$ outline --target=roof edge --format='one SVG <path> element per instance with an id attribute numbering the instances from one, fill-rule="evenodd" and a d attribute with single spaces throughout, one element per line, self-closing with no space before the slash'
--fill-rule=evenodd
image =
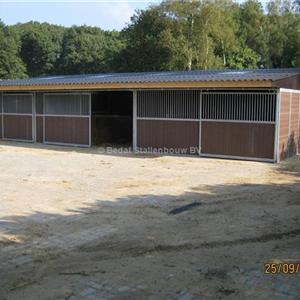
<path id="1" fill-rule="evenodd" d="M 158 82 L 136 83 L 89 83 L 55 84 L 33 85 L 14 85 L 0 86 L 0 91 L 38 91 L 61 90 L 73 90 L 114 89 L 153 89 L 170 88 L 174 89 L 179 88 L 279 88 L 270 80 L 241 80 L 237 81 L 190 81 Z"/>

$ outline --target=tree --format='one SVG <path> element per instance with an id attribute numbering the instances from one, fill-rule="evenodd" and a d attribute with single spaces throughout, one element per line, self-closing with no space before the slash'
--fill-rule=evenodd
<path id="1" fill-rule="evenodd" d="M 59 60 L 59 69 L 62 74 L 74 74 L 93 73 L 110 71 L 111 67 L 110 64 L 114 55 L 122 49 L 122 43 L 119 39 L 119 36 L 117 32 L 106 32 L 96 27 L 80 26 L 82 27 L 73 26 L 65 32 L 63 39 L 61 56 Z"/>
<path id="2" fill-rule="evenodd" d="M 15 31 L 8 27 L 3 24 L 0 19 L 0 78 L 5 79 L 14 79 L 26 77 L 26 72 L 25 67 L 22 61 L 19 56 L 20 46 L 20 42 L 17 35 Z"/>
<path id="3" fill-rule="evenodd" d="M 267 16 L 269 31 L 270 32 L 268 45 L 270 61 L 273 67 L 295 67 L 300 66 L 300 18 L 295 9 L 296 8 L 291 1 L 283 1 L 278 0 L 274 1 L 270 1 L 267 6 L 268 10 L 268 14 Z"/>
<path id="4" fill-rule="evenodd" d="M 131 19 L 131 24 L 123 30 L 122 35 L 126 41 L 126 46 L 122 51 L 119 59 L 121 67 L 121 70 L 134 71 L 153 71 L 168 70 L 173 68 L 172 63 L 172 55 L 173 51 L 176 52 L 176 47 L 180 41 L 175 39 L 172 32 L 172 25 L 169 19 L 155 7 L 147 10 L 138 11 Z"/>
<path id="5" fill-rule="evenodd" d="M 234 4 L 230 1 L 222 1 L 218 2 L 186 0 L 182 1 L 175 1 L 167 0 L 162 3 L 161 7 L 177 26 L 177 34 L 184 42 L 185 47 L 182 48 L 182 55 L 187 58 L 185 68 L 189 70 L 196 68 L 206 69 L 211 68 L 218 68 L 225 67 L 227 54 L 235 50 L 237 46 L 235 35 L 235 26 L 234 21 L 228 9 Z"/>
<path id="6" fill-rule="evenodd" d="M 253 69 L 257 68 L 257 63 L 258 65 L 259 58 L 256 52 L 255 52 L 250 48 L 246 46 L 242 48 L 237 52 L 230 55 L 227 62 L 227 66 L 231 69 L 244 69 L 248 68 Z"/>
<path id="7" fill-rule="evenodd" d="M 26 65 L 28 75 L 32 77 L 56 73 L 56 65 L 61 52 L 62 39 L 64 28 L 60 26 L 52 25 L 46 23 L 30 22 L 25 24 L 19 24 L 15 26 L 19 33 L 21 41 L 21 50 L 20 54 L 23 61 Z"/>
<path id="8" fill-rule="evenodd" d="M 57 74 L 77 74 L 122 71 L 156 71 L 231 68 L 236 69 L 248 68 L 285 67 L 300 67 L 300 0 L 269 0 L 264 10 L 261 2 L 257 0 L 247 0 L 243 2 L 231 0 L 163 0 L 161 3 L 135 13 L 129 25 L 120 32 L 114 31 L 104 31 L 97 27 L 81 26 L 74 26 L 70 28 L 44 23 L 32 22 L 10 26 L 5 26 L 0 20 L 0 78 L 21 78 L 27 75 L 34 76 Z"/>
<path id="9" fill-rule="evenodd" d="M 270 63 L 268 53 L 268 43 L 269 33 L 267 29 L 267 24 L 262 5 L 261 3 L 255 0 L 248 0 L 243 3 L 235 16 L 238 23 L 238 30 L 237 35 L 239 38 L 242 49 L 249 48 L 257 54 L 258 58 L 258 63 L 257 67 L 269 67 Z"/>
<path id="10" fill-rule="evenodd" d="M 210 2 L 190 1 L 170 1 L 168 0 L 145 11 L 140 11 L 132 18 L 131 23 L 124 31 L 127 42 L 127 46 L 122 53 L 126 68 L 130 70 L 183 70 L 216 68 L 220 68 L 227 65 L 227 56 L 233 51 L 237 50 L 233 19 L 226 9 L 219 5 L 211 4 Z M 232 2 L 227 1 L 227 5 Z"/>

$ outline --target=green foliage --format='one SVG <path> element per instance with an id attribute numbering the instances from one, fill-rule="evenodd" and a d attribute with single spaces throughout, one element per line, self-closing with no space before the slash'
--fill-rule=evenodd
<path id="1" fill-rule="evenodd" d="M 268 33 L 265 15 L 264 14 L 263 8 L 261 3 L 255 0 L 248 0 L 243 3 L 235 16 L 238 23 L 238 30 L 237 34 L 239 37 L 240 43 L 242 48 L 247 47 L 254 51 L 258 57 L 258 63 L 257 67 L 263 68 L 264 67 L 268 67 L 269 58 L 268 60 Z"/>
<path id="2" fill-rule="evenodd" d="M 22 59 L 26 66 L 28 75 L 31 77 L 42 75 L 52 74 L 56 72 L 56 64 L 61 52 L 61 47 L 62 39 L 64 28 L 60 26 L 51 25 L 46 23 L 31 22 L 23 24 L 17 24 L 15 27 L 19 33 L 21 42 L 21 50 L 20 54 Z"/>
<path id="3" fill-rule="evenodd" d="M 229 68 L 233 69 L 277 67 L 300 67 L 300 0 L 270 0 L 266 3 L 255 0 L 247 0 L 243 2 L 236 2 L 232 0 L 165 0 L 159 4 L 154 5 L 145 10 L 138 11 L 132 16 L 130 24 L 120 32 L 114 31 L 105 31 L 95 27 L 83 26 L 74 26 L 70 28 L 44 23 L 32 22 L 7 26 L 0 22 L 0 78 L 21 78 L 25 76 L 37 76 L 55 74 L 66 74 L 129 71 L 155 71 Z"/>
<path id="4" fill-rule="evenodd" d="M 250 48 L 246 46 L 245 47 L 241 49 L 237 52 L 231 54 L 231 55 L 228 59 L 228 67 L 231 69 L 243 69 L 248 68 L 253 69 L 257 68 L 259 57 L 257 53 Z"/>
<path id="5" fill-rule="evenodd" d="M 136 12 L 138 13 L 131 18 L 131 23 L 122 33 L 126 41 L 127 45 L 120 53 L 119 62 L 119 70 L 134 71 L 152 71 L 167 70 L 171 68 L 172 51 L 176 51 L 175 48 L 178 42 L 173 36 L 172 31 L 171 22 L 167 19 L 165 15 L 160 13 L 158 9 L 154 8 L 149 10 Z"/>
<path id="6" fill-rule="evenodd" d="M 268 13 L 267 17 L 268 27 L 270 33 L 270 37 L 268 42 L 269 56 L 271 61 L 271 65 L 275 67 L 300 67 L 300 18 L 298 14 L 294 12 L 294 6 L 292 6 L 290 2 L 282 1 L 274 1 L 269 3 L 268 8 Z"/>
<path id="7" fill-rule="evenodd" d="M 25 67 L 19 55 L 20 47 L 20 42 L 17 35 L 15 31 L 6 26 L 0 21 L 0 78 L 7 79 L 11 79 L 22 78 L 26 76 Z"/>
<path id="8" fill-rule="evenodd" d="M 70 74 L 93 73 L 109 71 L 111 67 L 110 65 L 116 53 L 123 47 L 123 43 L 120 41 L 118 32 L 107 32 L 95 27 L 82 26 L 78 27 L 74 26 L 66 30 L 63 39 L 61 56 L 59 62 L 59 70 L 64 74 Z"/>

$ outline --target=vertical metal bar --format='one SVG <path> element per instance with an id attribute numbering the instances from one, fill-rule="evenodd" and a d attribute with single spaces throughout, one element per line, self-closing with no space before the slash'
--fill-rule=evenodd
<path id="1" fill-rule="evenodd" d="M 265 98 L 266 96 L 265 111 L 265 121 L 268 121 L 268 116 L 269 112 L 268 107 L 269 109 L 269 98 L 267 94 L 264 95 L 266 95 Z"/>
<path id="2" fill-rule="evenodd" d="M 249 105 L 250 101 L 250 95 L 248 94 L 246 95 L 245 96 L 245 120 L 247 120 L 248 122 L 249 118 L 249 109 L 250 103 Z"/>
<path id="3" fill-rule="evenodd" d="M 265 94 L 263 94 L 261 95 L 262 99 L 262 121 L 265 121 Z"/>
<path id="4" fill-rule="evenodd" d="M 262 104 L 261 117 L 261 121 L 265 121 L 265 94 L 261 94 Z"/>
<path id="5" fill-rule="evenodd" d="M 173 104 L 174 100 L 172 101 L 172 97 L 174 99 L 173 90 L 172 92 L 170 89 L 169 97 L 170 113 L 169 117 L 172 118 L 173 118 L 174 104 L 174 102 Z"/>
<path id="6" fill-rule="evenodd" d="M 162 108 L 160 109 L 162 109 L 161 113 L 162 117 L 166 118 L 164 117 L 166 117 L 165 105 L 166 101 L 166 97 L 167 91 L 165 91 L 165 94 L 163 98 L 161 99 L 162 103 Z"/>
<path id="7" fill-rule="evenodd" d="M 233 120 L 236 120 L 236 111 L 237 107 L 236 94 L 232 94 L 233 107 L 232 116 Z"/>
<path id="8" fill-rule="evenodd" d="M 208 119 L 210 118 L 209 111 L 209 96 L 210 96 L 209 94 L 205 94 L 205 103 L 204 101 L 205 105 L 205 109 L 206 107 L 205 114 L 205 118 Z M 202 96 L 203 98 L 203 95 Z"/>
<path id="9" fill-rule="evenodd" d="M 190 99 L 190 95 L 188 91 L 186 89 L 185 95 L 186 93 L 186 104 L 185 102 L 186 109 L 186 113 L 185 117 L 186 119 L 190 119 L 189 109 L 189 105 L 190 105 L 192 99 Z"/>
<path id="10" fill-rule="evenodd" d="M 227 109 L 226 110 L 226 120 L 230 119 L 229 118 L 229 103 L 228 94 L 225 94 L 226 100 Z"/>
<path id="11" fill-rule="evenodd" d="M 273 93 L 272 98 L 273 96 L 273 119 L 271 120 L 275 121 L 276 119 L 276 97 Z"/>
<path id="12" fill-rule="evenodd" d="M 274 148 L 274 158 L 275 162 L 279 162 L 280 160 L 280 150 L 279 152 L 280 146 L 280 124 L 281 120 L 280 119 L 281 101 L 281 95 L 280 91 L 277 91 L 276 98 L 276 114 L 275 125 L 275 129 Z"/>
<path id="13" fill-rule="evenodd" d="M 33 142 L 36 142 L 36 92 L 34 92 L 32 96 L 32 138 Z"/>
<path id="14" fill-rule="evenodd" d="M 164 92 L 162 90 L 161 92 L 156 94 L 154 100 L 154 102 L 152 108 L 153 115 L 157 116 L 155 115 L 158 115 L 156 114 L 161 115 L 161 112 L 159 108 L 160 108 L 159 105 L 160 107 L 160 102 L 159 100 L 164 96 Z"/>
<path id="15" fill-rule="evenodd" d="M 138 102 L 141 108 L 142 113 L 142 117 L 146 117 L 147 116 L 146 109 L 149 98 L 149 91 L 147 95 L 146 93 L 141 91 L 140 93 L 141 95 L 141 100 L 138 99 Z"/>
<path id="16" fill-rule="evenodd" d="M 212 97 L 210 92 L 208 95 L 207 93 L 207 98 L 208 112 L 208 119 L 212 119 L 211 112 L 211 99 Z"/>
<path id="17" fill-rule="evenodd" d="M 142 117 L 143 116 L 141 112 L 141 108 L 140 103 L 141 102 L 137 103 L 137 115 L 138 117 Z M 141 98 L 140 92 L 138 90 L 137 93 L 139 96 L 137 97 Z M 133 109 L 133 105 L 132 103 L 132 107 Z M 132 97 L 133 99 L 133 96 Z M 133 101 L 132 102 L 133 104 Z"/>
<path id="18" fill-rule="evenodd" d="M 176 100 L 175 100 L 177 95 L 176 91 L 172 91 L 173 97 L 170 99 L 172 104 L 172 118 L 176 117 L 175 116 L 175 112 Z"/>
<path id="19" fill-rule="evenodd" d="M 244 106 L 244 101 L 243 96 L 242 98 L 240 94 L 239 98 L 240 104 L 239 116 L 239 120 L 243 120 Z"/>
<path id="20" fill-rule="evenodd" d="M 89 106 L 89 147 L 91 147 L 92 143 L 91 133 L 91 129 L 92 125 L 91 127 L 92 117 L 92 106 L 91 93 L 89 93 L 89 104 L 88 102 Z"/>
<path id="21" fill-rule="evenodd" d="M 240 93 L 238 95 L 239 109 L 237 113 L 238 113 L 237 118 L 239 120 L 244 120 L 244 100 L 245 102 L 244 95 Z"/>
<path id="22" fill-rule="evenodd" d="M 171 92 L 172 91 L 168 90 L 167 97 L 167 105 L 168 109 L 167 110 L 168 112 L 167 117 L 170 118 L 171 116 L 171 104 L 170 100 L 171 96 Z"/>
<path id="23" fill-rule="evenodd" d="M 215 95 L 213 92 L 211 95 L 211 118 L 214 119 L 215 117 Z"/>
<path id="24" fill-rule="evenodd" d="M 264 103 L 263 114 L 264 112 L 263 117 L 263 121 L 266 121 L 267 119 L 267 97 L 265 93 L 264 95 Z"/>
<path id="25" fill-rule="evenodd" d="M 227 94 L 229 105 L 228 118 L 229 120 L 233 119 L 231 118 L 232 108 L 232 102 L 231 95 L 229 94 Z"/>
<path id="26" fill-rule="evenodd" d="M 2 121 L 1 119 L 2 125 L 2 132 L 1 135 L 2 133 L 2 138 L 4 138 L 4 113 L 3 108 L 4 110 L 3 103 L 3 93 L 1 93 L 1 103 L 2 111 L 1 109 L 2 113 Z"/>
<path id="27" fill-rule="evenodd" d="M 238 119 L 238 120 L 242 120 L 243 106 L 243 99 L 241 94 L 239 94 L 238 98 L 239 104 Z"/>
<path id="28" fill-rule="evenodd" d="M 162 104 L 162 102 L 165 96 L 165 92 L 164 90 L 162 91 L 158 94 L 156 95 L 155 100 L 155 104 L 153 108 L 153 112 L 154 110 L 156 117 L 157 115 L 157 114 L 161 117 L 163 117 Z"/>
<path id="29" fill-rule="evenodd" d="M 237 102 L 236 113 L 235 111 L 236 115 L 235 118 L 237 119 L 235 120 L 240 120 L 240 116 L 241 106 L 240 94 L 237 94 L 236 97 L 236 104 Z"/>
<path id="30" fill-rule="evenodd" d="M 266 94 L 267 101 L 266 108 L 266 121 L 270 121 L 270 112 L 271 104 L 272 104 L 270 100 L 270 94 Z"/>
<path id="31" fill-rule="evenodd" d="M 43 142 L 44 144 L 46 140 L 45 135 L 45 121 L 46 105 L 46 100 L 45 98 L 46 96 L 43 92 Z"/>
<path id="32" fill-rule="evenodd" d="M 226 100 L 223 94 L 222 96 L 221 94 L 220 99 L 222 103 L 222 111 L 221 118 L 222 120 L 226 120 Z"/>
<path id="33" fill-rule="evenodd" d="M 246 119 L 247 121 L 251 118 L 249 118 L 250 110 L 250 94 L 246 95 Z"/>
<path id="34" fill-rule="evenodd" d="M 141 115 L 141 113 L 139 103 L 137 105 L 137 116 L 140 117 Z M 136 92 L 139 94 L 139 91 Z"/>
<path id="35" fill-rule="evenodd" d="M 228 120 L 229 118 L 229 101 L 228 96 L 227 94 L 223 94 L 223 96 L 225 103 L 225 120 Z"/>
<path id="36" fill-rule="evenodd" d="M 255 121 L 255 94 L 252 94 L 252 121 Z"/>
<path id="37" fill-rule="evenodd" d="M 215 100 L 214 107 L 214 118 L 217 119 L 218 104 L 218 102 L 219 94 L 215 94 L 215 98 L 214 96 Z"/>
<path id="38" fill-rule="evenodd" d="M 200 91 L 199 106 L 199 139 L 198 154 L 201 155 L 202 151 L 202 142 L 201 140 L 202 136 L 201 138 L 202 128 L 202 91 Z"/>
<path id="39" fill-rule="evenodd" d="M 149 101 L 149 91 L 148 94 L 145 94 L 142 90 L 140 93 L 141 97 L 141 101 L 139 97 L 137 101 L 139 103 L 142 114 L 142 117 L 146 117 L 147 116 L 146 111 L 147 104 Z"/>
<path id="40" fill-rule="evenodd" d="M 214 118 L 212 116 L 212 96 L 211 92 L 208 96 L 209 102 L 209 119 L 210 119 Z"/>
<path id="41" fill-rule="evenodd" d="M 183 96 L 181 101 L 179 101 L 179 109 L 176 115 L 177 115 L 177 118 L 181 109 L 182 112 L 182 105 L 183 107 L 183 116 L 181 117 L 185 118 L 186 112 L 186 93 L 185 93 L 186 91 L 185 90 L 182 92 Z"/>
<path id="42" fill-rule="evenodd" d="M 261 115 L 262 103 L 262 94 L 259 94 L 258 97 L 259 102 L 258 103 L 258 121 L 262 121 Z"/>
<path id="43" fill-rule="evenodd" d="M 230 117 L 231 120 L 234 120 L 233 111 L 234 113 L 234 103 L 233 94 L 229 94 L 231 104 Z"/>
<path id="44" fill-rule="evenodd" d="M 250 97 L 251 101 L 250 99 L 250 121 L 254 120 L 253 119 L 253 94 L 251 94 Z"/>
<path id="45" fill-rule="evenodd" d="M 262 104 L 263 102 L 262 117 L 262 121 L 266 121 L 266 94 L 262 94 L 262 100 L 263 98 Z"/>
<path id="46" fill-rule="evenodd" d="M 256 120 L 257 116 L 257 94 L 254 94 L 253 97 L 253 121 L 256 121 L 257 119 Z"/>
<path id="47" fill-rule="evenodd" d="M 299 105 L 298 118 L 298 134 L 300 140 L 300 91 L 298 94 Z M 297 154 L 299 154 L 300 147 L 299 143 L 300 145 L 300 141 L 298 140 Z"/>
<path id="48" fill-rule="evenodd" d="M 270 121 L 270 96 L 268 93 L 267 97 L 266 108 L 266 121 Z"/>
<path id="49" fill-rule="evenodd" d="M 136 152 L 137 150 L 137 100 L 137 92 L 135 89 L 133 92 L 133 139 L 132 143 L 133 147 L 133 152 Z"/>

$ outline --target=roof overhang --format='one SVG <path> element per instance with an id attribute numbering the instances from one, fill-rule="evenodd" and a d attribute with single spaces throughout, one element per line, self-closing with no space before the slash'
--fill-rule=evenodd
<path id="1" fill-rule="evenodd" d="M 198 82 L 194 81 L 166 82 L 158 82 L 136 83 L 99 83 L 91 84 L 93 83 L 67 84 L 58 84 L 36 85 L 11 85 L 0 86 L 0 91 L 39 91 L 62 90 L 97 90 L 114 89 L 118 90 L 123 89 L 174 89 L 197 88 L 222 88 L 220 89 L 229 88 L 278 88 L 275 82 L 273 82 L 270 80 L 248 80 L 246 81 L 206 81 Z"/>

